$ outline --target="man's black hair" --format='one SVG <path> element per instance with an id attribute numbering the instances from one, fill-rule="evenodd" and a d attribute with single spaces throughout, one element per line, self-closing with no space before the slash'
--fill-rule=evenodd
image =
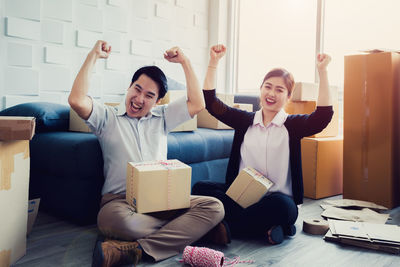
<path id="1" fill-rule="evenodd" d="M 157 84 L 159 88 L 159 92 L 158 99 L 163 98 L 167 92 L 168 90 L 167 79 L 165 75 L 161 69 L 156 66 L 146 66 L 137 70 L 134 74 L 132 78 L 131 85 L 143 74 L 147 76 L 151 79 Z"/>

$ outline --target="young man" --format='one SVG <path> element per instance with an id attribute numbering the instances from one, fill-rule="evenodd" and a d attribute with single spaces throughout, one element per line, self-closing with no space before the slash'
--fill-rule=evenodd
<path id="1" fill-rule="evenodd" d="M 94 100 L 87 95 L 91 73 L 97 59 L 106 58 L 110 55 L 111 47 L 104 41 L 98 41 L 88 55 L 75 80 L 69 98 L 69 104 L 89 126 L 99 140 L 103 152 L 105 181 L 102 192 L 101 208 L 98 215 L 98 229 L 107 237 L 104 242 L 98 241 L 95 248 L 93 262 L 93 266 L 112 266 L 131 263 L 136 264 L 143 257 L 150 257 L 157 261 L 176 255 L 183 250 L 185 246 L 190 244 L 197 240 L 220 222 L 224 216 L 223 204 L 215 198 L 199 196 L 191 196 L 190 208 L 176 211 L 170 211 L 148 214 L 135 213 L 134 209 L 125 200 L 127 163 L 155 160 L 165 160 L 167 156 L 167 135 L 169 131 L 185 121 L 191 118 L 205 107 L 204 101 L 200 87 L 189 60 L 177 46 L 165 52 L 164 57 L 168 61 L 181 64 L 185 74 L 187 85 L 187 100 L 183 98 L 167 105 L 156 106 L 157 102 L 164 96 L 167 91 L 166 77 L 162 71 L 156 66 L 143 67 L 134 74 L 126 95 L 125 104 L 116 108 L 103 105 Z"/>

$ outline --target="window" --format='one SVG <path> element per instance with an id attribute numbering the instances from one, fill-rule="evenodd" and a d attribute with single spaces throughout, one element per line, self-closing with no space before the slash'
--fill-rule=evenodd
<path id="1" fill-rule="evenodd" d="M 238 93 L 253 92 L 257 92 L 266 73 L 273 68 L 278 67 L 283 67 L 292 73 L 296 81 L 301 81 L 314 82 L 315 64 L 317 1 L 301 0 L 241 0 L 239 3 L 239 24 L 238 33 L 237 72 L 236 76 L 237 88 Z"/>
<path id="2" fill-rule="evenodd" d="M 337 85 L 342 91 L 344 76 L 344 55 L 356 54 L 363 50 L 367 50 L 377 48 L 400 49 L 400 35 L 397 31 L 400 27 L 400 18 L 399 14 L 400 6 L 400 1 L 396 0 L 387 0 L 383 1 L 373 0 L 325 0 L 324 48 L 325 52 L 331 55 L 333 59 L 329 67 L 329 79 L 331 83 Z"/>

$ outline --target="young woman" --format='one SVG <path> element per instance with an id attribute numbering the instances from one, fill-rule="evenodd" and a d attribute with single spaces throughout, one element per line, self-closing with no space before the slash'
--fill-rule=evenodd
<path id="1" fill-rule="evenodd" d="M 216 78 L 216 70 L 220 59 L 225 55 L 226 49 L 223 45 L 215 45 L 210 50 L 210 59 L 203 90 L 207 111 L 219 120 L 232 127 L 235 131 L 232 148 L 227 171 L 225 183 L 207 182 L 203 181 L 195 184 L 191 194 L 214 196 L 223 202 L 225 209 L 224 227 L 234 235 L 255 236 L 266 238 L 269 243 L 274 244 L 282 243 L 285 235 L 294 235 L 296 230 L 294 224 L 298 215 L 298 205 L 303 202 L 303 186 L 300 142 L 302 138 L 322 131 L 329 123 L 333 114 L 326 68 L 330 61 L 330 57 L 325 54 L 318 55 L 317 65 L 320 79 L 317 107 L 313 113 L 305 115 L 287 115 L 283 108 L 291 96 L 294 86 L 294 80 L 292 74 L 281 68 L 274 69 L 266 74 L 260 88 L 260 99 L 261 109 L 256 112 L 248 112 L 229 107 L 217 98 L 215 90 Z M 266 195 L 262 197 L 260 201 L 244 209 L 229 197 L 225 193 L 240 171 L 247 166 L 253 167 L 275 183 Z"/>

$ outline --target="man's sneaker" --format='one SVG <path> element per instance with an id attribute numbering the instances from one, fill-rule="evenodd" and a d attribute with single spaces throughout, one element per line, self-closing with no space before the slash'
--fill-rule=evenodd
<path id="1" fill-rule="evenodd" d="M 221 245 L 226 245 L 230 243 L 231 241 L 231 235 L 229 227 L 226 221 L 225 222 L 224 220 L 219 223 L 212 229 L 208 232 L 204 238 L 206 240 L 214 244 Z"/>
<path id="2" fill-rule="evenodd" d="M 139 262 L 142 256 L 142 250 L 139 246 L 139 242 L 131 242 L 115 240 L 108 240 L 103 242 L 100 240 L 98 240 L 94 249 L 92 267 L 106 267 L 117 266 L 127 264 L 134 264 L 134 267 Z"/>

